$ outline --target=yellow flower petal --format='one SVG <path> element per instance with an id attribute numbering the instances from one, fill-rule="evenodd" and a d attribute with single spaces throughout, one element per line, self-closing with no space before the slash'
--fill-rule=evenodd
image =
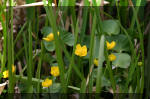
<path id="1" fill-rule="evenodd" d="M 54 40 L 54 35 L 55 34 L 51 33 L 46 37 L 51 41 Z"/>
<path id="2" fill-rule="evenodd" d="M 109 60 L 112 61 L 116 60 L 116 56 L 114 54 L 110 54 L 108 57 Z"/>
<path id="3" fill-rule="evenodd" d="M 106 40 L 106 45 L 108 50 L 113 49 L 115 47 L 116 43 L 117 42 L 113 41 L 110 43 L 107 41 Z"/>
<path id="4" fill-rule="evenodd" d="M 82 49 L 80 44 L 77 44 L 76 47 L 75 53 L 78 57 L 80 54 Z"/>
<path id="5" fill-rule="evenodd" d="M 49 42 L 54 40 L 54 34 L 52 33 L 50 33 L 47 35 L 48 36 L 42 39 Z"/>
<path id="6" fill-rule="evenodd" d="M 50 41 L 49 38 L 44 38 L 42 39 L 49 42 Z"/>
<path id="7" fill-rule="evenodd" d="M 54 39 L 54 35 L 55 34 L 51 33 L 47 36 L 47 38 L 52 39 Z"/>
<path id="8" fill-rule="evenodd" d="M 13 74 L 15 71 L 15 67 L 16 66 L 12 65 L 12 70 Z"/>
<path id="9" fill-rule="evenodd" d="M 59 67 L 57 66 L 53 66 L 52 65 L 50 74 L 56 77 L 59 76 L 60 72 L 59 71 Z"/>
<path id="10" fill-rule="evenodd" d="M 79 44 L 77 44 L 76 47 L 76 49 L 81 49 L 81 45 Z"/>
<path id="11" fill-rule="evenodd" d="M 87 47 L 85 45 L 82 47 L 82 51 L 81 54 L 82 52 L 81 56 L 86 56 L 87 54 Z"/>

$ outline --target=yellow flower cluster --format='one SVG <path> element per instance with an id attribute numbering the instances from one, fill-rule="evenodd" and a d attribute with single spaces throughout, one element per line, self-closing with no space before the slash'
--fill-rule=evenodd
<path id="1" fill-rule="evenodd" d="M 58 66 L 52 66 L 51 69 L 50 74 L 56 77 L 60 75 L 59 68 Z M 52 80 L 47 78 L 48 79 L 45 79 L 42 83 L 43 88 L 44 87 L 48 87 L 52 85 Z"/>
<path id="2" fill-rule="evenodd" d="M 52 85 L 52 80 L 47 78 L 42 82 L 42 86 L 44 87 L 48 87 Z"/>
<path id="3" fill-rule="evenodd" d="M 116 42 L 114 41 L 110 42 L 110 44 L 107 40 L 106 43 L 106 45 L 108 50 L 110 50 L 114 48 L 116 46 Z M 110 54 L 108 57 L 109 60 L 112 61 L 116 60 L 116 56 L 114 54 Z"/>
<path id="4" fill-rule="evenodd" d="M 50 74 L 56 77 L 59 76 L 60 72 L 59 71 L 59 67 L 57 66 L 53 66 L 52 65 Z"/>
<path id="5" fill-rule="evenodd" d="M 77 44 L 76 47 L 75 51 L 75 55 L 82 57 L 87 55 L 87 48 L 84 44 L 84 46 L 82 46 L 79 44 Z"/>
<path id="6" fill-rule="evenodd" d="M 53 33 L 49 33 L 45 38 L 42 39 L 48 42 L 55 40 L 54 39 L 54 34 Z M 61 33 L 57 32 L 58 36 L 59 36 L 59 34 Z"/>
<path id="7" fill-rule="evenodd" d="M 9 76 L 9 71 L 7 70 L 6 69 L 3 73 L 3 78 L 8 78 Z M 15 67 L 16 66 L 12 65 L 12 70 L 13 74 L 15 71 Z"/>

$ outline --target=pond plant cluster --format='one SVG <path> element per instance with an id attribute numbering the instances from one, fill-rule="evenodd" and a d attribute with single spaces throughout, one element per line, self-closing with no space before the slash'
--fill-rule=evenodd
<path id="1" fill-rule="evenodd" d="M 0 0 L 0 95 L 1 98 L 8 94 L 23 94 L 28 93 L 31 99 L 31 94 L 36 94 L 38 98 L 45 97 L 58 98 L 61 93 L 64 98 L 66 94 L 77 99 L 80 95 L 82 99 L 89 94 L 91 97 L 105 97 L 104 94 L 116 97 L 128 97 L 132 98 L 138 94 L 137 98 L 148 97 L 150 81 L 148 77 L 149 73 L 149 67 L 148 67 L 150 56 L 148 49 L 150 48 L 150 38 L 149 33 L 150 25 L 150 15 L 149 11 L 150 5 L 149 1 L 143 0 L 47 0 Z"/>

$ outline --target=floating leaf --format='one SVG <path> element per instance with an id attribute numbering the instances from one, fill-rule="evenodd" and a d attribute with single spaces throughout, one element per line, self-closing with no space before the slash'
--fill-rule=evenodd
<path id="1" fill-rule="evenodd" d="M 103 30 L 106 34 L 111 35 L 115 35 L 119 34 L 120 30 L 120 27 L 118 23 L 117 24 L 117 20 L 107 20 L 103 21 Z"/>
<path id="2" fill-rule="evenodd" d="M 112 62 L 113 65 L 117 67 L 124 68 L 128 68 L 130 64 L 131 60 L 131 58 L 128 54 L 124 53 L 112 53 L 116 56 L 116 60 Z"/>

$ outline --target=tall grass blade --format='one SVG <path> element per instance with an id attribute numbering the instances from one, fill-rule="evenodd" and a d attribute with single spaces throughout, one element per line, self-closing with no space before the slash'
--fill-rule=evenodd
<path id="1" fill-rule="evenodd" d="M 104 51 L 105 40 L 105 36 L 103 35 L 102 34 L 100 41 L 99 53 L 98 62 L 97 74 L 96 79 L 96 93 L 100 93 L 101 91 L 101 79 L 103 74 L 102 73 L 103 68 L 102 67 L 103 63 Z"/>

